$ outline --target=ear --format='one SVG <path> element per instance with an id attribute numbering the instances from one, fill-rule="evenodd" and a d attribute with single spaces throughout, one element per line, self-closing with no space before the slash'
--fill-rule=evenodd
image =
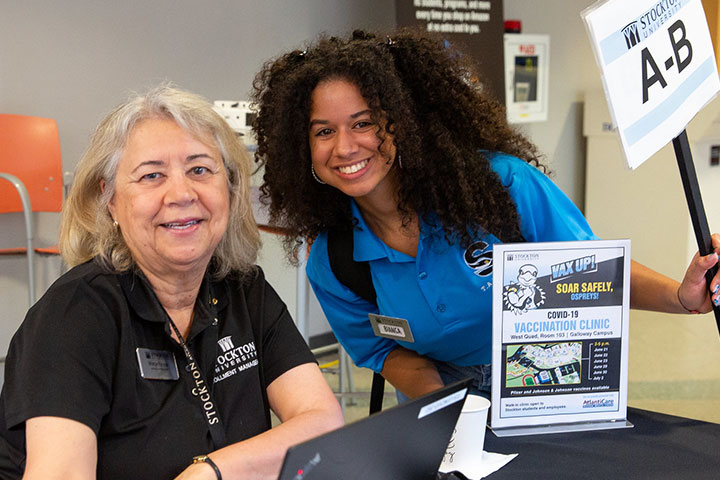
<path id="1" fill-rule="evenodd" d="M 114 196 L 110 201 L 108 205 L 108 209 L 110 213 L 111 217 L 113 221 L 115 220 L 114 207 Z M 106 183 L 104 179 L 100 179 L 100 185 L 101 193 L 104 193 L 106 188 Z"/>

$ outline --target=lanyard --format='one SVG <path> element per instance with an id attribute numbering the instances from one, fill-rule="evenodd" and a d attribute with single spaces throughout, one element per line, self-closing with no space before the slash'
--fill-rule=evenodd
<path id="1" fill-rule="evenodd" d="M 223 448 L 227 443 L 225 436 L 225 430 L 216 405 L 211 395 L 212 385 L 208 385 L 197 363 L 177 327 L 166 311 L 166 316 L 169 323 L 176 335 L 184 352 L 194 384 L 194 386 L 191 392 L 198 400 L 211 435 L 215 449 Z M 217 327 L 217 313 L 213 300 L 209 302 L 211 315 L 216 329 Z"/>

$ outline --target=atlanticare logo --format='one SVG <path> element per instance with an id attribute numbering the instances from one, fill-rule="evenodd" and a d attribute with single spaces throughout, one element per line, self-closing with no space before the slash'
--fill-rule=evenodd
<path id="1" fill-rule="evenodd" d="M 659 0 L 649 9 L 637 18 L 621 29 L 620 32 L 623 36 L 628 50 L 632 48 L 648 37 L 671 18 L 688 0 Z"/>
<path id="2" fill-rule="evenodd" d="M 584 400 L 582 407 L 584 409 L 592 408 L 613 407 L 614 405 L 614 399 L 599 399 L 593 400 L 587 399 L 589 400 Z"/>

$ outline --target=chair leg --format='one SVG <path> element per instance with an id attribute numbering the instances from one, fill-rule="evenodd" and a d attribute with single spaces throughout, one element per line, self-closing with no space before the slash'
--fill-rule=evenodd
<path id="1" fill-rule="evenodd" d="M 354 396 L 352 395 L 355 391 L 354 385 L 353 370 L 352 372 L 353 365 L 351 360 L 349 356 L 342 346 L 339 346 L 338 354 L 343 360 L 344 365 L 343 372 L 346 376 L 347 382 L 347 392 L 350 393 L 348 405 L 354 405 L 356 404 Z"/>
<path id="2" fill-rule="evenodd" d="M 10 182 L 16 190 L 20 198 L 22 204 L 25 223 L 27 244 L 28 274 L 29 308 L 35 303 L 34 267 L 34 251 L 32 246 L 33 240 L 33 233 L 32 210 L 30 197 L 26 187 L 18 177 L 7 173 L 0 173 L 0 178 L 4 179 Z"/>
<path id="3" fill-rule="evenodd" d="M 309 346 L 309 298 L 310 290 L 305 271 L 305 266 L 307 259 L 307 252 L 306 243 L 303 241 L 298 250 L 298 266 L 296 270 L 296 324 L 299 331 Z"/>
<path id="4" fill-rule="evenodd" d="M 384 394 L 385 379 L 378 373 L 374 371 L 372 382 L 370 403 L 369 412 L 371 415 L 378 412 L 382 410 L 382 405 Z"/>
<path id="5" fill-rule="evenodd" d="M 29 293 L 29 309 L 34 304 L 35 300 L 35 285 L 34 262 L 34 252 L 32 248 L 32 239 L 28 239 L 27 255 L 28 265 L 28 271 Z"/>
<path id="6" fill-rule="evenodd" d="M 342 346 L 338 343 L 338 357 L 339 361 L 338 374 L 340 401 L 341 408 L 344 415 L 346 407 L 346 387 L 345 378 L 347 371 L 347 356 Z"/>

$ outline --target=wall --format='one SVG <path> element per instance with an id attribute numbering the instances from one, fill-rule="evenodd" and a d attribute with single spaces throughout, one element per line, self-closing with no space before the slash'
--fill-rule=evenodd
<path id="1" fill-rule="evenodd" d="M 584 206 L 585 159 L 585 143 L 582 133 L 582 104 L 584 91 L 591 88 L 602 88 L 600 77 L 580 12 L 594 2 L 586 0 L 554 0 L 550 2 L 533 0 L 504 0 L 505 19 L 521 19 L 523 34 L 550 34 L 549 104 L 548 121 L 524 124 L 520 127 L 533 141 L 546 156 L 546 160 L 553 172 L 553 178 L 558 185 L 575 203 L 582 210 Z"/>
<path id="2" fill-rule="evenodd" d="M 247 96 L 254 74 L 264 61 L 323 32 L 340 33 L 359 27 L 385 29 L 394 27 L 394 2 L 387 0 L 310 0 L 296 1 L 274 0 L 214 0 L 208 3 L 189 0 L 125 0 L 121 2 L 31 0 L 20 2 L 4 2 L 0 8 L 0 112 L 50 117 L 58 121 L 65 170 L 72 170 L 86 148 L 92 130 L 105 114 L 134 90 L 142 90 L 166 79 L 212 99 L 241 99 Z M 0 258 L 0 352 L 4 352 L 11 335 L 24 316 L 27 306 L 25 258 Z M 285 299 L 292 311 L 294 307 L 294 272 L 283 263 L 278 245 L 272 238 L 264 237 L 267 241 L 261 259 L 273 284 Z M 24 229 L 20 214 L 1 219 L 0 246 L 22 244 Z M 42 293 L 59 273 L 60 263 L 52 260 L 39 260 L 37 290 Z M 38 244 L 53 244 L 57 233 L 57 215 L 40 215 Z"/>

